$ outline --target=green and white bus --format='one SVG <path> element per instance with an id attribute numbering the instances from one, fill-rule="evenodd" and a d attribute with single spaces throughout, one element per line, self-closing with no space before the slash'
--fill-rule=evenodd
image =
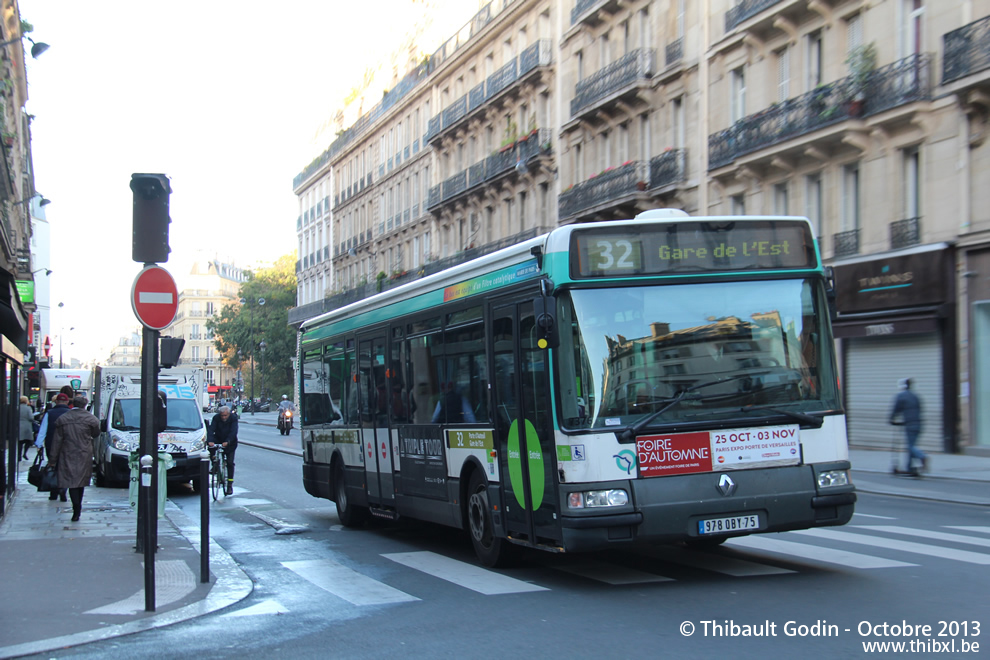
<path id="1" fill-rule="evenodd" d="M 332 500 L 343 525 L 358 526 L 370 516 L 420 519 L 467 530 L 482 564 L 502 564 L 519 545 L 564 553 L 677 542 L 714 546 L 731 536 L 845 524 L 852 517 L 855 502 L 830 321 L 833 288 L 807 219 L 792 217 L 694 217 L 667 209 L 646 212 L 635 219 L 571 225 L 311 319 L 300 328 L 300 388 L 304 486 L 311 495 Z"/>

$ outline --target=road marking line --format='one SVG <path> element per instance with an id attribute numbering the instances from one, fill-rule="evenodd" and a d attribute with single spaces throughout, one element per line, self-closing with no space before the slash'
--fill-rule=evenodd
<path id="1" fill-rule="evenodd" d="M 416 601 L 420 599 L 373 579 L 331 560 L 303 560 L 282 562 L 282 565 L 291 570 L 307 581 L 355 605 L 377 605 Z"/>
<path id="2" fill-rule="evenodd" d="M 795 571 L 788 569 L 739 559 L 719 554 L 713 554 L 687 549 L 678 551 L 672 556 L 665 554 L 663 558 L 686 566 L 720 573 L 734 577 L 747 577 L 794 573 Z"/>
<path id="3" fill-rule="evenodd" d="M 955 529 L 963 531 L 968 531 L 987 534 L 990 534 L 990 526 L 945 526 L 950 529 Z"/>
<path id="4" fill-rule="evenodd" d="M 586 561 L 574 563 L 567 565 L 555 565 L 543 564 L 550 568 L 613 585 L 621 585 L 676 581 L 672 578 L 605 562 Z"/>
<path id="5" fill-rule="evenodd" d="M 289 613 L 289 610 L 278 602 L 273 600 L 266 600 L 266 601 L 244 609 L 221 615 L 221 618 L 232 617 L 254 616 L 270 614 L 282 614 Z"/>
<path id="6" fill-rule="evenodd" d="M 990 555 L 943 547 L 853 533 L 821 529 L 810 529 L 806 530 L 795 530 L 789 533 L 807 535 L 832 540 L 849 542 L 901 551 L 976 564 L 985 565 L 990 564 Z"/>
<path id="7" fill-rule="evenodd" d="M 544 587 L 513 578 L 470 564 L 427 551 L 414 552 L 382 554 L 383 557 L 441 579 L 486 595 L 491 595 L 549 590 Z"/>
<path id="8" fill-rule="evenodd" d="M 887 559 L 863 554 L 783 540 L 762 535 L 734 538 L 727 541 L 727 545 L 736 546 L 794 556 L 812 560 L 835 564 L 852 568 L 864 569 L 917 566 L 916 564 Z"/>
<path id="9" fill-rule="evenodd" d="M 197 585 L 197 579 L 184 560 L 160 560 L 155 562 L 155 602 L 156 608 L 164 607 L 183 598 L 194 590 Z M 126 599 L 84 612 L 86 614 L 109 615 L 132 615 L 145 610 L 145 592 L 143 588 Z"/>
<path id="10" fill-rule="evenodd" d="M 914 536 L 932 539 L 958 543 L 975 545 L 990 548 L 990 539 L 981 538 L 941 532 L 895 526 L 881 526 L 853 526 L 861 529 L 885 531 L 891 533 Z"/>
<path id="11" fill-rule="evenodd" d="M 883 516 L 879 515 L 867 514 L 858 512 L 854 512 L 853 516 L 857 516 L 873 518 L 889 520 L 896 520 L 896 517 Z"/>

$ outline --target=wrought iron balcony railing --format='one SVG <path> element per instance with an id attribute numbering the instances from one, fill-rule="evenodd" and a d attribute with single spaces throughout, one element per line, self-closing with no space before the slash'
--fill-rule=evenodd
<path id="1" fill-rule="evenodd" d="M 577 24 L 581 16 L 597 5 L 602 3 L 604 0 L 578 0 L 571 11 L 571 25 Z"/>
<path id="2" fill-rule="evenodd" d="M 847 256 L 855 255 L 859 253 L 859 229 L 854 229 L 848 231 L 840 232 L 833 235 L 833 256 L 836 258 Z"/>
<path id="3" fill-rule="evenodd" d="M 738 157 L 851 118 L 867 117 L 915 101 L 931 98 L 930 65 L 930 54 L 919 54 L 910 56 L 871 72 L 863 89 L 858 89 L 850 76 L 826 85 L 822 85 L 807 93 L 743 118 L 729 128 L 709 136 L 709 170 L 729 164 Z"/>
<path id="4" fill-rule="evenodd" d="M 990 68 L 990 15 L 949 32 L 944 35 L 943 84 L 957 80 L 964 77 Z"/>
<path id="5" fill-rule="evenodd" d="M 726 12 L 725 19 L 725 29 L 727 33 L 749 18 L 774 5 L 782 0 L 739 0 L 736 4 Z"/>
<path id="6" fill-rule="evenodd" d="M 575 117 L 583 110 L 618 92 L 622 91 L 640 81 L 649 81 L 654 71 L 655 49 L 636 49 L 627 54 L 585 79 L 578 82 L 575 91 L 575 96 L 571 101 L 571 116 Z"/>
<path id="7" fill-rule="evenodd" d="M 670 42 L 665 49 L 665 65 L 670 66 L 681 60 L 683 56 L 683 37 Z"/>
<path id="8" fill-rule="evenodd" d="M 686 149 L 672 149 L 650 159 L 650 170 L 649 189 L 659 188 L 686 181 Z"/>
<path id="9" fill-rule="evenodd" d="M 890 234 L 890 241 L 891 249 L 897 249 L 917 245 L 920 243 L 920 217 L 914 217 L 893 222 L 889 224 Z"/>
<path id="10" fill-rule="evenodd" d="M 644 161 L 632 161 L 618 167 L 610 169 L 585 181 L 571 187 L 560 195 L 558 202 L 558 214 L 561 219 L 572 217 L 588 209 L 604 205 L 637 192 L 645 190 L 648 184 L 650 173 L 650 164 Z"/>

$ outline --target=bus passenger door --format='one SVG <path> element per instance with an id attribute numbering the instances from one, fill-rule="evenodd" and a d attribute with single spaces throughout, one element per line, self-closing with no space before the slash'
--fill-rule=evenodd
<path id="1" fill-rule="evenodd" d="M 394 494 L 392 470 L 392 452 L 388 432 L 386 365 L 386 344 L 385 335 L 359 339 L 359 364 L 361 399 L 361 429 L 369 506 L 394 505 Z"/>
<path id="2" fill-rule="evenodd" d="M 494 308 L 492 313 L 494 414 L 497 452 L 500 466 L 503 511 L 506 530 L 509 536 L 536 545 L 560 547 L 562 540 L 555 474 L 555 452 L 549 390 L 549 367 L 546 351 L 537 348 L 533 305 L 531 300 Z"/>

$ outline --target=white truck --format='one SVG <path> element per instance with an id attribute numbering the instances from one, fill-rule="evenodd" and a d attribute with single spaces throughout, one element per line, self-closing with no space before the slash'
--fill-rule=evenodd
<path id="1" fill-rule="evenodd" d="M 93 398 L 94 372 L 99 372 L 99 366 L 95 370 L 90 368 L 66 369 L 45 368 L 41 370 L 39 385 L 39 401 L 43 405 L 53 400 L 63 386 L 67 385 L 73 388 L 77 394 L 85 395 L 91 402 Z"/>
<path id="2" fill-rule="evenodd" d="M 97 485 L 126 485 L 130 479 L 129 459 L 132 451 L 138 451 L 140 443 L 141 409 L 141 369 L 136 367 L 104 367 L 102 371 L 98 409 L 93 410 L 100 420 L 101 433 L 94 443 L 94 453 Z M 167 481 L 192 482 L 195 490 L 200 487 L 200 463 L 202 456 L 206 455 L 206 428 L 202 413 L 202 394 L 206 387 L 203 368 L 176 368 L 159 372 L 158 389 L 166 393 L 167 409 L 167 427 L 157 436 L 158 451 L 170 453 L 176 464 L 167 472 Z"/>

